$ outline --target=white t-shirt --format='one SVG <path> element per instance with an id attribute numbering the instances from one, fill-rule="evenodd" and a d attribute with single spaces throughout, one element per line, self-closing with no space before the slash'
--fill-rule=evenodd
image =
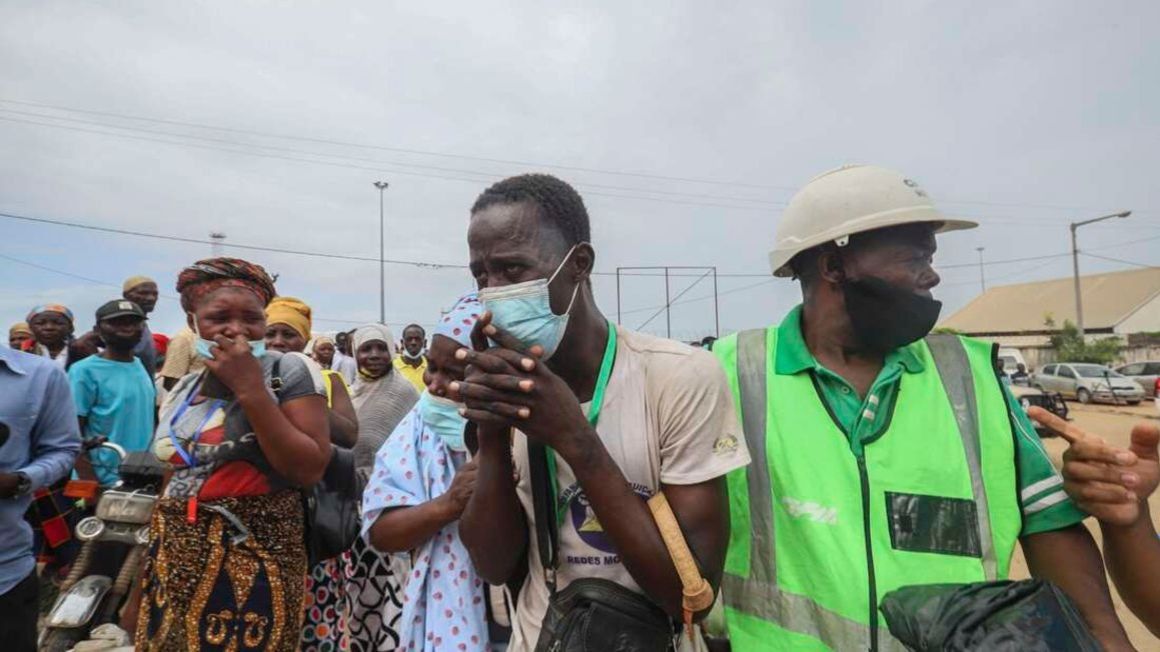
<path id="1" fill-rule="evenodd" d="M 597 426 L 600 439 L 638 495 L 647 500 L 663 485 L 689 485 L 708 481 L 748 464 L 750 460 L 723 369 L 711 353 L 674 341 L 617 328 L 617 354 Z M 575 579 L 595 577 L 610 580 L 637 592 L 642 591 L 621 562 L 569 467 L 557 454 L 558 498 L 568 505 L 560 534 L 558 591 Z M 526 437 L 517 431 L 513 444 L 513 456 L 518 477 L 517 493 L 529 524 L 529 577 L 520 593 L 513 622 L 512 652 L 531 650 L 536 645 L 549 597 L 537 548 Z"/>

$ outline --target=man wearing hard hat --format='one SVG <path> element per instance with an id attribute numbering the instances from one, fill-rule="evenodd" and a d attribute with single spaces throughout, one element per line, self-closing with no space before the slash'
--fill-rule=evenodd
<path id="1" fill-rule="evenodd" d="M 932 267 L 936 233 L 976 227 L 976 223 L 944 217 L 915 182 L 887 169 L 851 165 L 814 178 L 791 200 L 780 221 L 770 261 L 775 276 L 798 279 L 805 299 L 779 325 L 718 339 L 713 350 L 726 368 L 754 462 L 729 476 L 732 531 L 721 591 L 733 649 L 900 650 L 877 609 L 884 594 L 906 585 L 1006 579 L 1016 541 L 1021 543 L 1033 575 L 1054 582 L 1069 595 L 1107 649 L 1131 648 L 1112 607 L 1099 551 L 1081 521 L 1085 517 L 1067 496 L 1027 417 L 995 376 L 993 344 L 950 335 L 930 335 L 942 305 L 930 293 L 940 280 Z"/>

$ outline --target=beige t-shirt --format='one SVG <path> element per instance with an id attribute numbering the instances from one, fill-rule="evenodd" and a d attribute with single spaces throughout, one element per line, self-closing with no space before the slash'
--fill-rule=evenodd
<path id="1" fill-rule="evenodd" d="M 182 328 L 171 340 L 168 345 L 164 363 L 159 373 L 163 378 L 180 379 L 189 374 L 200 372 L 204 367 L 204 361 L 196 354 L 194 343 L 196 336 L 188 326 Z"/>
<path id="2" fill-rule="evenodd" d="M 723 371 L 713 354 L 677 342 L 618 328 L 617 354 L 597 426 L 600 439 L 638 495 L 647 500 L 663 485 L 689 485 L 707 481 L 749 464 L 750 459 Z M 558 498 L 569 506 L 560 533 L 558 591 L 575 579 L 595 577 L 613 581 L 634 591 L 642 591 L 623 565 L 568 465 L 557 454 Z M 525 436 L 517 431 L 514 441 L 513 456 L 518 476 L 517 493 L 529 524 L 529 574 L 517 603 L 510 651 L 517 652 L 534 649 L 549 598 L 537 547 Z"/>

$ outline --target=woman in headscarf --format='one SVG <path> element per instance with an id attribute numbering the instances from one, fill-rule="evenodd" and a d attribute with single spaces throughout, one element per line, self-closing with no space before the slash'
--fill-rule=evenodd
<path id="1" fill-rule="evenodd" d="M 266 308 L 267 324 L 265 337 L 267 349 L 287 353 L 304 353 L 311 333 L 312 319 L 312 309 L 300 299 L 280 296 L 273 299 Z M 328 402 L 331 442 L 346 448 L 353 448 L 358 436 L 358 421 L 347 384 L 340 374 L 323 368 L 322 373 Z"/>
<path id="2" fill-rule="evenodd" d="M 274 283 L 262 267 L 238 259 L 213 257 L 182 270 L 176 286 L 191 329 L 196 333 L 195 350 L 205 359 L 206 371 L 184 377 L 172 390 L 162 408 L 152 450 L 161 459 L 174 469 L 153 514 L 135 647 L 139 650 L 222 649 L 284 651 L 299 649 L 306 558 L 302 488 L 314 485 L 321 477 L 331 456 L 324 385 L 316 367 L 300 354 L 265 351 L 266 306 L 275 294 Z"/>
<path id="3" fill-rule="evenodd" d="M 336 345 L 334 339 L 325 335 L 316 335 L 311 344 L 311 354 L 313 358 L 320 366 L 323 370 L 332 370 L 333 361 L 336 351 Z"/>
<path id="4" fill-rule="evenodd" d="M 305 599 L 301 646 L 302 652 L 327 652 L 338 649 L 339 638 L 345 626 L 341 595 L 343 580 L 341 562 L 338 557 L 320 561 L 310 569 L 305 581 Z M 295 297 L 275 297 L 266 308 L 266 345 L 268 349 L 288 353 L 302 353 L 306 347 L 312 324 L 312 311 L 308 305 Z M 345 380 L 335 372 L 323 369 L 322 374 L 326 390 L 331 440 L 332 444 L 348 448 L 353 446 L 358 436 L 358 422 Z"/>
<path id="5" fill-rule="evenodd" d="M 22 350 L 23 343 L 33 339 L 33 334 L 27 322 L 17 322 L 10 327 L 9 332 L 9 338 L 8 342 L 11 349 L 18 350 Z"/>
<path id="6" fill-rule="evenodd" d="M 377 324 L 357 328 L 352 339 L 352 350 L 357 363 L 358 374 L 352 389 L 353 400 L 359 422 L 359 437 L 354 449 L 356 471 L 363 486 L 374 464 L 375 455 L 390 434 L 419 399 L 415 389 L 392 365 L 395 341 L 388 326 Z M 342 649 L 354 652 L 375 652 L 398 649 L 398 621 L 402 612 L 401 590 L 409 566 L 404 558 L 379 553 L 360 536 L 344 558 L 344 595 L 347 623 Z"/>
<path id="7" fill-rule="evenodd" d="M 81 339 L 74 338 L 74 319 L 72 311 L 62 304 L 47 304 L 36 307 L 28 313 L 27 321 L 33 337 L 22 342 L 23 349 L 27 352 L 53 360 L 60 368 L 66 371 L 75 363 L 97 352 L 97 344 L 92 333 Z"/>
<path id="8" fill-rule="evenodd" d="M 363 498 L 364 534 L 377 549 L 397 553 L 411 552 L 415 564 L 406 584 L 399 648 L 410 651 L 463 650 L 474 652 L 488 649 L 489 643 L 485 604 L 485 588 L 474 569 L 458 533 L 458 520 L 475 486 L 475 463 L 468 461 L 464 437 L 466 420 L 457 412 L 462 405 L 446 398 L 451 382 L 464 379 L 464 364 L 454 358 L 458 349 L 471 346 L 470 333 L 482 310 L 474 292 L 461 298 L 435 329 L 428 354 L 427 390 L 377 455 L 375 466 Z"/>

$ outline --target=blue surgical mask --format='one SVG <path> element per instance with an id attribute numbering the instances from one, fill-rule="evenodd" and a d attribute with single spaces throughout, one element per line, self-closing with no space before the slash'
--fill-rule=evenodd
<path id="1" fill-rule="evenodd" d="M 466 419 L 458 413 L 462 405 L 456 402 L 424 392 L 420 398 L 420 413 L 423 419 L 424 425 L 440 437 L 446 447 L 455 451 L 465 451 L 464 432 L 466 424 Z"/>
<path id="2" fill-rule="evenodd" d="M 565 333 L 571 310 L 578 292 L 579 284 L 575 285 L 568 307 L 561 316 L 552 312 L 549 287 L 575 249 L 574 245 L 549 279 L 538 279 L 508 286 L 480 289 L 477 296 L 492 315 L 492 325 L 518 339 L 526 349 L 539 344 L 543 349 L 542 359 L 548 359 L 555 353 Z"/>
<path id="3" fill-rule="evenodd" d="M 193 324 L 193 330 L 197 336 L 195 340 L 195 352 L 201 357 L 207 359 L 213 359 L 213 354 L 210 348 L 218 346 L 216 342 L 205 339 L 201 337 L 196 318 L 191 315 L 191 320 Z M 248 341 L 253 356 L 259 358 L 266 354 L 266 343 L 264 338 L 259 340 Z"/>

